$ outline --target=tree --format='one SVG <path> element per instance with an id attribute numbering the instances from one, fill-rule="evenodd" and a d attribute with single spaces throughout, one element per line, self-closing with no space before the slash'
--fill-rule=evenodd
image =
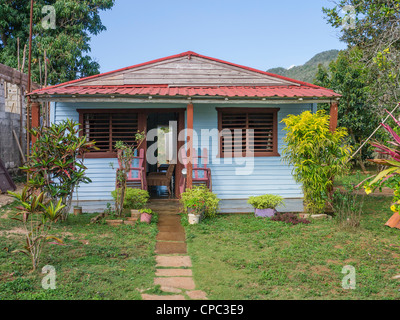
<path id="1" fill-rule="evenodd" d="M 33 135 L 37 139 L 32 148 L 32 153 L 27 163 L 21 169 L 28 173 L 30 178 L 28 185 L 31 189 L 39 190 L 45 193 L 45 196 L 51 199 L 54 204 L 61 199 L 64 206 L 61 217 L 64 221 L 67 219 L 72 200 L 72 196 L 75 189 L 80 183 L 90 183 L 91 181 L 85 174 L 87 168 L 83 165 L 85 153 L 99 149 L 94 146 L 95 142 L 88 142 L 86 136 L 79 137 L 80 130 L 77 123 L 68 120 L 46 127 L 36 128 L 31 131 Z"/>
<path id="2" fill-rule="evenodd" d="M 362 56 L 361 50 L 356 47 L 350 50 L 340 52 L 337 60 L 330 63 L 329 70 L 320 65 L 317 73 L 315 84 L 329 88 L 342 95 L 341 99 L 338 106 L 338 126 L 347 128 L 353 149 L 358 149 L 361 145 L 374 131 L 380 125 L 380 116 L 378 110 L 368 102 L 369 88 L 369 70 L 360 60 Z M 367 145 L 355 156 L 363 171 L 366 171 L 364 164 L 365 160 L 371 157 L 373 150 L 370 145 Z M 322 103 L 319 107 L 327 111 L 329 110 L 329 105 Z"/>
<path id="3" fill-rule="evenodd" d="M 400 34 L 399 30 L 400 20 L 400 0 L 342 0 L 334 2 L 335 8 L 322 8 L 325 14 L 329 23 L 336 28 L 341 29 L 341 39 L 348 44 L 350 48 L 357 46 L 362 50 L 362 60 L 370 69 L 374 81 L 371 82 L 369 99 L 377 104 L 382 106 L 391 107 L 398 102 L 400 86 L 399 78 L 400 62 Z M 342 18 L 341 11 L 354 11 Z M 344 26 L 343 22 L 350 19 L 352 24 Z"/>
<path id="4" fill-rule="evenodd" d="M 44 54 L 46 50 L 48 74 L 48 84 L 55 84 L 99 73 L 99 64 L 86 54 L 91 51 L 89 43 L 92 35 L 96 35 L 107 28 L 102 23 L 99 14 L 101 10 L 111 9 L 114 4 L 114 0 L 91 0 L 87 1 L 73 0 L 34 0 L 33 24 L 32 75 L 33 82 L 41 83 L 40 74 L 44 74 L 43 70 L 39 70 L 39 60 L 41 60 L 40 66 L 44 69 Z M 21 48 L 19 57 L 22 62 L 23 46 L 28 44 L 29 34 L 30 0 L 21 0 L 17 1 L 3 0 L 0 9 L 0 63 L 16 68 L 18 67 L 17 42 L 19 38 Z M 50 5 L 55 9 L 55 29 L 43 27 L 42 19 L 47 17 L 48 12 L 42 13 L 43 7 Z M 24 73 L 27 71 L 27 63 L 25 63 Z"/>

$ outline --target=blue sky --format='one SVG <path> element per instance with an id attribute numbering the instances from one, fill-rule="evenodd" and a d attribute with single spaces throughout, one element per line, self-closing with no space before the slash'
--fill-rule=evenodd
<path id="1" fill-rule="evenodd" d="M 332 49 L 344 49 L 346 45 L 338 40 L 338 31 L 328 25 L 322 12 L 322 7 L 333 7 L 332 2 L 328 0 L 308 0 L 304 1 L 292 0 L 185 0 L 149 0 L 145 1 L 129 0 L 117 0 L 112 10 L 101 13 L 102 21 L 108 30 L 92 38 L 91 45 L 92 49 L 91 56 L 101 64 L 101 73 L 187 51 L 193 51 L 204 55 L 263 70 L 278 66 L 287 67 L 303 64 L 319 52 Z"/>

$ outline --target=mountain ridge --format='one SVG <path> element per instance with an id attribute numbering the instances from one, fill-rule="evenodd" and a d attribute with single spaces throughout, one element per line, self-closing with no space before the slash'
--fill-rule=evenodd
<path id="1" fill-rule="evenodd" d="M 272 68 L 266 71 L 268 72 L 279 75 L 298 80 L 310 83 L 313 83 L 318 69 L 318 65 L 322 64 L 323 66 L 328 67 L 331 61 L 336 60 L 340 51 L 335 49 L 332 49 L 318 53 L 304 64 L 299 66 L 295 66 L 288 69 L 281 67 Z"/>

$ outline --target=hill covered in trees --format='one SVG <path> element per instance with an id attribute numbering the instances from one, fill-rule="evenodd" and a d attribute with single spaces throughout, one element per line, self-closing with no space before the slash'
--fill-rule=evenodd
<path id="1" fill-rule="evenodd" d="M 327 67 L 331 61 L 336 60 L 339 54 L 339 50 L 331 50 L 325 51 L 320 53 L 316 55 L 311 59 L 303 65 L 293 67 L 289 69 L 286 69 L 282 67 L 274 68 L 267 70 L 268 72 L 280 75 L 302 81 L 313 83 L 318 69 L 318 65 L 321 64 Z"/>

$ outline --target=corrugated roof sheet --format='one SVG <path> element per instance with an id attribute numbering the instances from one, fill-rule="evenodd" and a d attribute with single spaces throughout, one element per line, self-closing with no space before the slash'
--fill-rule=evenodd
<path id="1" fill-rule="evenodd" d="M 70 86 L 64 87 L 50 87 L 32 92 L 32 94 L 49 95 L 104 95 L 149 96 L 183 97 L 208 96 L 213 97 L 217 96 L 224 97 L 250 97 L 271 98 L 275 97 L 284 98 L 317 97 L 315 98 L 330 97 L 340 97 L 340 95 L 329 89 L 319 87 L 301 86 L 231 86 L 209 87 L 169 87 L 165 85 L 131 86 L 133 85 L 121 86 Z"/>

